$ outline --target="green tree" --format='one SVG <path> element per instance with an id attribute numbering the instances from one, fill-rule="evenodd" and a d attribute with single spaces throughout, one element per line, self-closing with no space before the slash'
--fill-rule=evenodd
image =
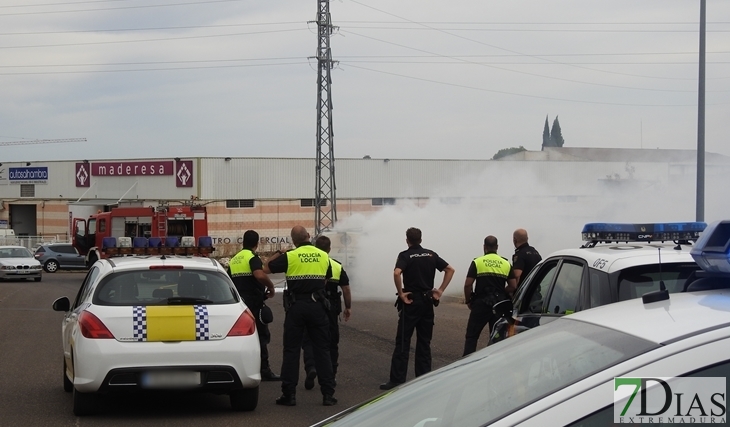
<path id="1" fill-rule="evenodd" d="M 551 141 L 549 124 L 548 120 L 548 116 L 546 115 L 545 123 L 544 125 L 543 138 L 542 147 L 548 147 L 552 146 L 552 141 Z"/>
<path id="2" fill-rule="evenodd" d="M 561 128 L 558 119 L 557 115 L 554 121 L 551 132 L 550 137 L 552 141 L 552 146 L 557 147 L 563 147 L 564 143 L 564 139 L 562 135 Z"/>
<path id="3" fill-rule="evenodd" d="M 492 158 L 492 160 L 496 160 L 503 157 L 524 151 L 528 151 L 522 146 L 518 146 L 520 147 L 515 147 L 500 149 Z"/>

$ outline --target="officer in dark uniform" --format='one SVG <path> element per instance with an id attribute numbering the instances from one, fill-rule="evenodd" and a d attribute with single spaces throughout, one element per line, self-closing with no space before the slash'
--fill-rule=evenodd
<path id="1" fill-rule="evenodd" d="M 406 381 L 411 338 L 415 329 L 417 335 L 415 358 L 415 373 L 417 377 L 431 371 L 431 354 L 430 343 L 432 336 L 434 321 L 434 303 L 437 303 L 451 280 L 455 271 L 448 263 L 431 250 L 421 247 L 421 230 L 417 228 L 409 228 L 406 232 L 406 242 L 409 248 L 398 255 L 394 271 L 394 280 L 398 295 L 399 319 L 394 352 L 392 357 L 389 381 L 380 385 L 380 390 L 389 390 Z M 433 288 L 436 270 L 445 272 L 440 289 Z"/>
<path id="2" fill-rule="evenodd" d="M 517 282 L 517 288 L 531 271 L 542 259 L 538 251 L 533 247 L 528 244 L 528 235 L 526 229 L 516 229 L 513 234 L 513 241 L 515 248 L 515 253 L 512 258 L 512 266 Z"/>
<path id="3" fill-rule="evenodd" d="M 338 365 L 339 347 L 339 314 L 342 313 L 345 321 L 349 320 L 351 313 L 351 295 L 348 276 L 340 262 L 330 258 L 332 273 L 332 277 L 327 280 L 326 291 L 330 304 L 329 318 L 330 332 L 330 354 L 332 362 L 333 371 L 333 375 L 336 379 Z M 306 333 L 302 348 L 303 352 L 306 376 L 305 383 L 305 389 L 310 390 L 314 387 L 314 380 L 317 375 L 312 345 Z M 319 236 L 315 242 L 315 246 L 329 254 L 331 249 L 331 240 L 326 236 Z M 344 299 L 344 312 L 342 309 L 342 299 Z"/>
<path id="4" fill-rule="evenodd" d="M 516 284 L 514 272 L 507 259 L 497 255 L 498 243 L 497 238 L 490 235 L 485 238 L 483 247 L 484 255 L 473 260 L 467 273 L 464 288 L 465 301 L 471 311 L 468 321 L 463 355 L 465 356 L 476 351 L 478 339 L 485 326 L 489 324 L 491 331 L 496 321 L 503 315 L 510 315 L 512 306 L 509 295 L 514 291 Z"/>
<path id="5" fill-rule="evenodd" d="M 262 261 L 255 252 L 259 242 L 259 234 L 253 230 L 247 230 L 243 236 L 243 249 L 230 260 L 228 269 L 238 292 L 256 319 L 256 323 L 261 349 L 261 376 L 263 381 L 277 381 L 281 378 L 270 369 L 267 345 L 270 341 L 270 332 L 266 322 L 270 322 L 271 319 L 262 319 L 261 312 L 265 305 L 265 299 L 274 297 L 275 291 L 275 286 L 264 272 Z"/>
<path id="6" fill-rule="evenodd" d="M 300 352 L 305 330 L 311 339 L 314 352 L 315 363 L 324 406 L 336 405 L 337 401 L 333 396 L 335 388 L 329 349 L 330 342 L 328 310 L 329 306 L 325 292 L 325 281 L 332 276 L 328 254 L 310 244 L 310 237 L 305 228 L 301 226 L 295 226 L 291 231 L 292 241 L 296 248 L 286 252 L 277 251 L 268 261 L 263 270 L 268 273 L 286 273 L 288 292 L 291 305 L 286 312 L 284 326 L 283 349 L 283 358 L 281 374 L 283 395 L 276 400 L 276 404 L 288 406 L 296 406 L 296 388 L 299 378 Z"/>

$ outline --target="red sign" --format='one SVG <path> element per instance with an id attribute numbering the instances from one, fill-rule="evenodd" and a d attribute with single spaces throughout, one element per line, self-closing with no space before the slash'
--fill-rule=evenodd
<path id="1" fill-rule="evenodd" d="M 90 182 L 89 163 L 76 163 L 75 170 L 75 177 L 76 187 L 90 187 Z"/>
<path id="2" fill-rule="evenodd" d="M 152 176 L 173 175 L 173 161 L 143 161 L 141 162 L 111 162 L 95 163 L 91 164 L 91 176 Z"/>
<path id="3" fill-rule="evenodd" d="M 175 166 L 176 183 L 176 187 L 192 187 L 193 181 L 193 162 L 188 160 L 184 161 L 176 161 Z"/>

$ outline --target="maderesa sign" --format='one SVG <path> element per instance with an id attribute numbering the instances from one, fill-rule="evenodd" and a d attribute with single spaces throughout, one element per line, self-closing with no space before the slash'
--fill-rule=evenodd
<path id="1" fill-rule="evenodd" d="M 91 163 L 91 176 L 158 176 L 173 175 L 173 161 L 145 161 L 141 162 L 113 162 Z"/>

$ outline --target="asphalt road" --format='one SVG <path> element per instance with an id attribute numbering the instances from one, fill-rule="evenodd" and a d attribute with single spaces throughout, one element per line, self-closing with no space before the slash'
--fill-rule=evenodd
<path id="1" fill-rule="evenodd" d="M 62 351 L 60 329 L 63 314 L 51 310 L 52 301 L 61 296 L 75 297 L 85 273 L 73 272 L 60 272 L 55 274 L 44 274 L 42 282 L 0 282 L 0 419 L 0 426 L 113 426 L 134 424 L 149 426 L 227 426 L 231 425 L 282 426 L 307 426 L 380 393 L 377 385 L 388 380 L 390 357 L 393 351 L 397 314 L 392 302 L 378 301 L 358 301 L 356 292 L 353 296 L 353 314 L 350 321 L 341 325 L 340 361 L 337 392 L 338 406 L 323 407 L 318 386 L 307 392 L 303 386 L 303 367 L 298 388 L 296 407 L 279 407 L 273 402 L 280 394 L 279 382 L 265 382 L 261 384 L 259 403 L 255 412 L 237 413 L 230 409 L 228 397 L 209 394 L 176 394 L 108 397 L 102 401 L 103 409 L 100 415 L 78 418 L 73 415 L 71 394 L 62 390 Z M 432 344 L 434 370 L 460 358 L 468 313 L 467 307 L 454 301 L 444 301 L 436 309 L 436 322 Z M 280 293 L 269 302 L 275 314 L 270 349 L 272 366 L 278 374 L 281 362 L 283 312 Z M 409 379 L 413 378 L 413 352 L 409 367 Z M 450 286 L 460 286 L 457 280 Z"/>

